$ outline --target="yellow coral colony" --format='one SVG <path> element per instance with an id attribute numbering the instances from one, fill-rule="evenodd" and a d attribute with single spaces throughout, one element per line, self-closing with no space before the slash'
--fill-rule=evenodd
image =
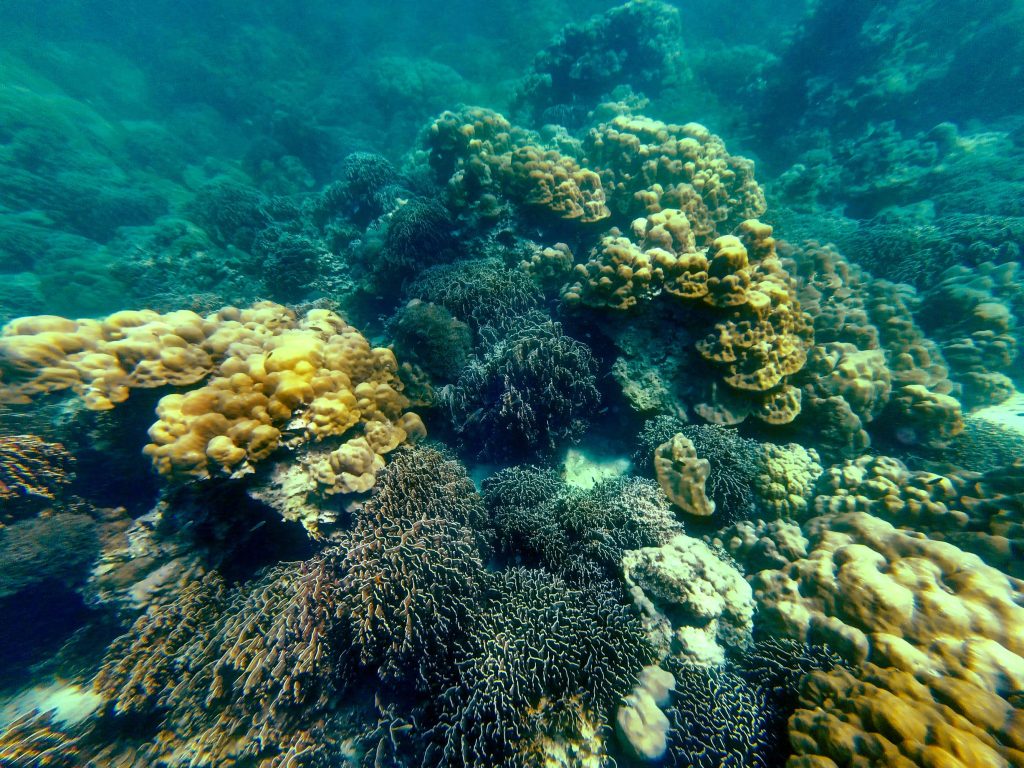
<path id="1" fill-rule="evenodd" d="M 167 476 L 204 478 L 216 473 L 235 475 L 247 472 L 284 442 L 293 444 L 354 433 L 321 479 L 337 486 L 333 491 L 366 490 L 383 460 L 352 462 L 363 446 L 377 457 L 425 431 L 417 415 L 405 412 L 409 402 L 401 393 L 396 361 L 390 349 L 376 348 L 335 313 L 317 308 L 299 320 L 290 309 L 265 301 L 245 310 L 228 307 L 204 318 L 192 312 L 120 312 L 101 320 L 70 320 L 49 316 L 22 318 L 9 323 L 0 336 L 0 403 L 27 403 L 36 395 L 70 388 L 83 398 L 88 409 L 105 410 L 126 399 L 130 388 L 189 385 L 208 378 L 204 385 L 188 392 L 163 396 L 157 407 L 158 420 L 150 429 L 151 443 L 144 448 L 158 471 Z"/>

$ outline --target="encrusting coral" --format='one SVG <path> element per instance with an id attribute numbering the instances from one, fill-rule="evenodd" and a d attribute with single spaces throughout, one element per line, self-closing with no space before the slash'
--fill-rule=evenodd
<path id="1" fill-rule="evenodd" d="M 648 636 L 663 658 L 675 656 L 694 664 L 714 665 L 723 661 L 726 646 L 741 646 L 749 641 L 755 607 L 750 587 L 736 568 L 702 541 L 685 535 L 677 535 L 664 545 L 625 552 L 622 561 L 623 578 L 642 616 Z"/>

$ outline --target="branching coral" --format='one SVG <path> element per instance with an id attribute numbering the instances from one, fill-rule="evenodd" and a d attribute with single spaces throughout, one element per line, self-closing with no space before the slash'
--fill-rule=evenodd
<path id="1" fill-rule="evenodd" d="M 14 517 L 28 513 L 57 498 L 72 479 L 75 459 L 60 443 L 48 443 L 33 435 L 0 435 L 0 499 L 3 503 L 3 512 L 0 516 L 0 522 L 8 522 Z"/>
<path id="2" fill-rule="evenodd" d="M 463 467 L 431 447 L 400 451 L 383 474 L 378 488 L 358 516 L 350 547 L 342 562 L 345 619 L 362 663 L 377 670 L 383 680 L 407 680 L 426 687 L 442 681 L 455 660 L 453 644 L 469 624 L 484 572 L 477 536 L 469 526 L 476 524 L 484 534 L 484 507 Z"/>
<path id="3" fill-rule="evenodd" d="M 602 732 L 619 697 L 631 688 L 641 667 L 650 661 L 651 653 L 636 619 L 604 583 L 575 589 L 541 570 L 514 569 L 490 575 L 471 635 L 457 644 L 458 669 L 451 686 L 440 695 L 431 740 L 439 747 L 433 758 L 438 765 L 465 766 L 503 765 L 524 766 L 543 764 L 544 755 L 560 744 L 580 755 L 605 753 Z"/>
<path id="4" fill-rule="evenodd" d="M 484 328 L 510 329 L 529 311 L 539 306 L 542 296 L 540 290 L 524 271 L 505 267 L 498 259 L 474 259 L 447 265 L 440 265 L 425 270 L 407 289 L 408 296 L 444 307 L 458 320 L 467 323 L 476 335 Z"/>
<path id="5" fill-rule="evenodd" d="M 149 760 L 180 764 L 187 759 L 213 763 L 260 758 L 272 766 L 292 765 L 295 748 L 317 738 L 310 735 L 345 682 L 347 647 L 336 613 L 338 609 L 336 555 L 328 554 L 308 563 L 275 567 L 255 582 L 229 591 L 216 575 L 190 585 L 169 605 L 150 608 L 110 649 L 94 685 L 109 703 L 104 717 L 109 727 L 118 728 L 122 718 L 138 715 L 156 717 L 162 728 L 157 734 L 133 733 L 144 742 L 139 751 Z"/>
<path id="6" fill-rule="evenodd" d="M 465 365 L 471 350 L 472 336 L 469 325 L 455 318 L 444 306 L 414 299 L 396 311 L 388 323 L 388 330 L 394 340 L 396 351 L 402 358 L 416 363 L 433 376 L 443 381 L 455 381 Z"/>
<path id="7" fill-rule="evenodd" d="M 489 348 L 482 359 L 471 362 L 447 396 L 453 419 L 462 438 L 478 455 L 492 457 L 533 455 L 551 452 L 560 442 L 579 438 L 600 398 L 596 385 L 597 366 L 588 347 L 566 335 L 560 324 L 537 317 L 523 320 L 521 325 Z"/>
<path id="8" fill-rule="evenodd" d="M 666 765 L 710 767 L 726 764 L 740 766 L 783 766 L 787 755 L 787 720 L 796 708 L 799 684 L 806 673 L 819 670 L 831 671 L 843 663 L 840 658 L 823 646 L 806 645 L 789 641 L 770 640 L 758 643 L 717 669 L 674 663 L 669 665 L 676 678 L 676 692 L 667 711 L 671 724 Z"/>
<path id="9" fill-rule="evenodd" d="M 573 583 L 589 583 L 598 578 L 614 577 L 619 571 L 623 554 L 626 550 L 662 544 L 681 530 L 658 488 L 652 482 L 638 479 L 606 481 L 586 490 L 567 487 L 553 472 L 534 468 L 510 467 L 485 480 L 483 492 L 497 530 L 499 552 L 508 558 L 542 565 Z"/>

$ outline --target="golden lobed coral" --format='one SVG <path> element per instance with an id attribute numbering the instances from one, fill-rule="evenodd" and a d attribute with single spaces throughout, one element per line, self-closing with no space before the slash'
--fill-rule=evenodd
<path id="1" fill-rule="evenodd" d="M 723 140 L 698 123 L 675 125 L 636 115 L 622 114 L 592 129 L 585 143 L 583 164 L 599 172 L 613 210 L 629 215 L 658 212 L 667 209 L 679 209 L 687 216 L 699 244 L 706 244 L 718 236 L 729 232 L 743 220 L 757 217 L 766 210 L 764 194 L 754 177 L 753 161 L 727 153 Z"/>
<path id="2" fill-rule="evenodd" d="M 27 402 L 37 394 L 70 388 L 82 396 L 90 409 L 106 409 L 127 399 L 130 388 L 206 383 L 197 389 L 161 398 L 146 450 L 158 472 L 168 476 L 204 478 L 216 473 L 237 474 L 251 470 L 252 464 L 268 457 L 286 438 L 290 445 L 352 434 L 350 441 L 362 441 L 379 456 L 424 430 L 417 415 L 405 412 L 408 402 L 401 392 L 397 363 L 390 349 L 372 348 L 364 337 L 334 312 L 315 308 L 300 319 L 288 308 L 264 301 L 244 310 L 228 307 L 204 318 L 192 312 L 120 312 L 101 320 L 72 321 L 54 317 L 24 318 L 8 324 L 0 341 L 0 402 Z M 333 477 L 340 491 L 364 489 L 366 470 L 362 482 L 349 482 L 350 464 L 341 460 Z"/>
<path id="3" fill-rule="evenodd" d="M 532 209 L 583 223 L 599 221 L 610 216 L 601 179 L 597 173 L 581 166 L 574 158 L 544 144 L 536 134 L 513 126 L 499 113 L 481 107 L 467 107 L 457 112 L 446 111 L 431 124 L 427 136 L 431 165 L 447 184 L 451 201 L 459 208 L 474 207 L 481 213 L 493 214 L 500 210 L 498 199 L 507 195 Z"/>
<path id="4" fill-rule="evenodd" d="M 750 579 L 759 607 L 759 620 L 766 631 L 799 639 L 828 643 L 856 663 L 870 662 L 903 670 L 921 678 L 951 676 L 1003 695 L 1024 688 L 1024 593 L 1021 583 L 950 543 L 932 540 L 918 533 L 899 530 L 886 521 L 862 512 L 851 512 L 815 518 L 803 527 L 810 543 L 807 555 L 778 570 L 763 570 Z"/>
<path id="5" fill-rule="evenodd" d="M 908 766 L 947 766 L 959 768 L 1000 768 L 1024 765 L 1024 703 L 1018 695 L 1011 702 L 985 688 L 957 678 L 937 677 L 918 679 L 908 672 L 869 664 L 856 674 L 841 668 L 829 672 L 814 672 L 803 682 L 798 708 L 789 721 L 790 739 L 796 754 L 787 761 L 787 768 L 833 768 L 839 765 Z"/>

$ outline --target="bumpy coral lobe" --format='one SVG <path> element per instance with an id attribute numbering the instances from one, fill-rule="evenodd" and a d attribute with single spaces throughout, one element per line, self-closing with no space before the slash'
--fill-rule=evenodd
<path id="1" fill-rule="evenodd" d="M 592 129 L 586 142 L 584 164 L 600 173 L 613 209 L 629 215 L 652 213 L 671 208 L 681 210 L 689 220 L 698 244 L 705 244 L 721 234 L 727 234 L 742 221 L 762 215 L 766 207 L 763 192 L 754 178 L 752 161 L 729 155 L 721 139 L 699 124 L 673 125 L 639 116 L 619 115 L 611 121 Z"/>
<path id="2" fill-rule="evenodd" d="M 610 216 L 600 176 L 554 148 L 544 146 L 535 134 L 512 126 L 501 114 L 483 108 L 468 107 L 458 112 L 445 112 L 430 126 L 427 136 L 431 164 L 439 178 L 447 184 L 450 202 L 458 209 L 473 208 L 486 217 L 499 211 L 499 198 L 514 199 L 526 205 L 527 209 L 582 223 L 599 221 Z"/>

